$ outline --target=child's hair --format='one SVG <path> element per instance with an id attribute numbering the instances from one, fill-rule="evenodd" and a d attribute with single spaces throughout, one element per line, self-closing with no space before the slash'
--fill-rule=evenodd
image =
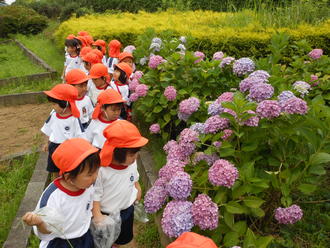
<path id="1" fill-rule="evenodd" d="M 114 159 L 118 162 L 120 163 L 124 163 L 126 161 L 126 157 L 127 153 L 136 153 L 140 151 L 141 147 L 136 147 L 138 148 L 115 148 L 113 154 Z"/>
<path id="2" fill-rule="evenodd" d="M 74 47 L 76 48 L 76 52 L 78 53 L 79 56 L 81 43 L 79 40 L 75 39 L 66 39 L 65 42 L 65 46 L 68 47 Z"/>
<path id="3" fill-rule="evenodd" d="M 127 84 L 127 76 L 125 72 L 119 68 L 117 67 L 114 68 L 119 71 L 120 71 L 120 75 L 118 79 L 122 84 Z"/>
<path id="4" fill-rule="evenodd" d="M 65 108 L 70 106 L 70 103 L 68 101 L 56 99 L 57 98 L 53 98 L 49 96 L 47 96 L 48 101 L 51 102 L 58 104 L 60 107 L 64 109 Z"/>
<path id="5" fill-rule="evenodd" d="M 86 157 L 74 170 L 67 172 L 63 173 L 66 174 L 68 174 L 68 178 L 72 179 L 76 178 L 88 165 L 88 173 L 93 173 L 99 168 L 100 164 L 100 162 L 99 151 L 94 153 L 93 153 Z"/>
<path id="6" fill-rule="evenodd" d="M 104 103 L 103 108 L 106 109 L 110 106 L 116 106 L 121 107 L 124 105 L 121 103 L 115 103 L 111 104 L 105 104 Z"/>

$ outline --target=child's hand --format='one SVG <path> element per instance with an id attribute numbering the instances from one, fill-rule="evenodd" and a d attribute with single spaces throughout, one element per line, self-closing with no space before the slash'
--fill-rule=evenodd
<path id="1" fill-rule="evenodd" d="M 100 214 L 100 215 L 93 216 L 93 221 L 96 225 L 102 222 L 106 217 L 106 215 L 104 215 Z"/>
<path id="2" fill-rule="evenodd" d="M 45 152 L 48 152 L 48 144 L 49 146 L 48 142 L 43 146 L 42 150 Z"/>
<path id="3" fill-rule="evenodd" d="M 38 226 L 42 224 L 43 222 L 43 221 L 40 216 L 39 216 L 32 212 L 27 212 L 22 218 L 22 219 L 27 225 L 31 226 L 35 225 Z"/>

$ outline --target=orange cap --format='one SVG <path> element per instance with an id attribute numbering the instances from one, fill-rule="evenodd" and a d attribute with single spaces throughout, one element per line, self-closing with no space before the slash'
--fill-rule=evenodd
<path id="1" fill-rule="evenodd" d="M 111 104 L 122 103 L 126 102 L 122 97 L 116 90 L 112 89 L 108 89 L 102 92 L 101 92 L 97 98 L 97 103 L 94 110 L 92 117 L 93 119 L 97 119 L 99 116 L 101 112 L 101 109 L 102 105 L 107 104 Z"/>
<path id="2" fill-rule="evenodd" d="M 108 166 L 112 162 L 113 156 L 113 152 L 115 148 L 135 148 L 144 146 L 148 143 L 148 139 L 143 137 L 136 126 L 130 122 L 125 120 L 119 120 L 110 124 L 104 129 L 103 134 L 106 139 L 106 141 L 100 154 L 101 162 L 101 166 Z"/>
<path id="3" fill-rule="evenodd" d="M 203 236 L 192 232 L 186 232 L 181 235 L 173 242 L 166 247 L 167 248 L 218 248 L 216 244 L 209 238 Z"/>
<path id="4" fill-rule="evenodd" d="M 91 46 L 94 42 L 93 37 L 90 35 L 86 35 L 84 36 L 86 41 L 89 46 Z"/>
<path id="5" fill-rule="evenodd" d="M 101 63 L 101 59 L 92 51 L 90 51 L 90 52 L 83 56 L 82 59 L 84 61 L 91 63 L 91 65 L 98 64 L 96 63 Z"/>
<path id="6" fill-rule="evenodd" d="M 90 47 L 83 47 L 80 52 L 80 56 L 82 57 L 86 55 L 87 54 L 92 51 L 92 48 Z"/>
<path id="7" fill-rule="evenodd" d="M 121 43 L 117 40 L 111 40 L 108 46 L 109 48 L 109 56 L 113 58 L 118 58 L 118 57 L 120 53 Z"/>
<path id="8" fill-rule="evenodd" d="M 75 38 L 81 41 L 82 45 L 82 47 L 84 47 L 88 46 L 88 44 L 85 38 L 85 36 L 79 36 L 75 37 Z"/>
<path id="9" fill-rule="evenodd" d="M 100 46 L 102 49 L 102 53 L 105 54 L 106 52 L 106 42 L 103 40 L 96 40 L 92 45 L 96 46 Z"/>
<path id="10" fill-rule="evenodd" d="M 131 58 L 133 61 L 134 58 L 132 54 L 132 53 L 127 52 L 123 52 L 119 54 L 119 62 L 120 62 L 126 58 Z"/>
<path id="11" fill-rule="evenodd" d="M 84 159 L 85 159 L 90 155 L 98 151 L 98 149 L 91 145 L 87 140 L 80 138 L 74 138 L 67 140 L 62 143 L 57 147 L 52 155 L 52 158 L 55 164 L 60 170 L 60 175 L 66 172 L 72 171 L 80 165 Z"/>
<path id="12" fill-rule="evenodd" d="M 60 100 L 68 101 L 70 103 L 72 115 L 78 118 L 79 116 L 80 118 L 80 113 L 76 105 L 75 101 L 77 100 L 78 96 L 78 91 L 74 86 L 67 84 L 57 84 L 59 85 L 55 85 L 50 91 L 44 91 L 45 94 L 53 98 Z"/>
<path id="13" fill-rule="evenodd" d="M 100 50 L 96 49 L 92 49 L 92 53 L 93 52 L 98 56 L 101 61 L 102 61 L 103 55 L 103 54 Z"/>
<path id="14" fill-rule="evenodd" d="M 91 78 L 95 78 L 106 77 L 106 82 L 109 83 L 110 81 L 110 77 L 108 73 L 108 69 L 105 65 L 101 63 L 99 63 L 92 65 L 92 66 L 89 73 L 90 73 L 89 76 Z"/>
<path id="15" fill-rule="evenodd" d="M 68 39 L 72 39 L 76 38 L 75 35 L 71 34 L 70 34 L 65 38 Z"/>
<path id="16" fill-rule="evenodd" d="M 78 34 L 80 36 L 85 36 L 90 34 L 86 31 L 79 31 Z"/>
<path id="17" fill-rule="evenodd" d="M 128 79 L 130 77 L 133 71 L 132 68 L 126 63 L 122 62 L 117 64 L 113 67 L 115 68 L 117 67 L 123 71 L 124 71 Z"/>
<path id="18" fill-rule="evenodd" d="M 73 85 L 82 83 L 87 81 L 91 78 L 90 77 L 86 75 L 86 73 L 79 69 L 72 69 L 66 74 L 65 79 L 66 83 Z"/>

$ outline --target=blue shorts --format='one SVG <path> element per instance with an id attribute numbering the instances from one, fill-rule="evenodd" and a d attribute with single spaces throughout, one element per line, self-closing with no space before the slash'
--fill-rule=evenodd
<path id="1" fill-rule="evenodd" d="M 48 156 L 47 171 L 50 172 L 59 172 L 59 170 L 56 166 L 52 159 L 52 155 L 56 149 L 60 144 L 55 143 L 51 142 L 50 141 L 48 148 Z"/>
<path id="2" fill-rule="evenodd" d="M 70 247 L 79 248 L 94 248 L 94 243 L 93 238 L 90 232 L 90 230 L 88 230 L 84 235 L 78 238 L 71 239 L 67 240 L 59 238 L 56 238 L 52 240 L 48 243 L 47 248 L 72 248 Z"/>

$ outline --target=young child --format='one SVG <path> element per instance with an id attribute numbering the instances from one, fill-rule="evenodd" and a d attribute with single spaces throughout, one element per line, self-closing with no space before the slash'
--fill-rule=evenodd
<path id="1" fill-rule="evenodd" d="M 121 43 L 117 40 L 111 40 L 108 47 L 110 49 L 108 50 L 109 56 L 107 61 L 108 71 L 111 77 L 114 72 L 114 64 L 115 66 L 118 62 L 118 57 L 120 53 L 121 45 Z"/>
<path id="2" fill-rule="evenodd" d="M 100 154 L 101 160 L 101 166 L 95 185 L 95 191 L 93 207 L 93 218 L 96 223 L 103 220 L 104 216 L 119 210 L 122 222 L 121 227 L 121 232 L 118 238 L 115 242 L 116 246 L 129 243 L 133 237 L 134 202 L 141 199 L 141 189 L 138 182 L 139 178 L 136 161 L 140 148 L 147 144 L 148 139 L 142 137 L 139 131 L 135 125 L 125 120 L 115 121 L 106 128 L 103 133 L 106 138 L 106 141 Z"/>
<path id="3" fill-rule="evenodd" d="M 71 85 L 67 84 L 58 84 L 49 91 L 43 91 L 47 95 L 48 101 L 53 102 L 53 110 L 41 129 L 41 130 L 47 137 L 48 141 L 44 147 L 44 151 L 49 151 L 48 158 L 47 170 L 51 173 L 52 178 L 57 178 L 59 169 L 55 165 L 52 159 L 52 155 L 56 148 L 62 143 L 66 140 L 71 138 L 83 136 L 84 130 L 79 119 L 80 115 L 79 111 L 75 103 L 78 97 L 78 90 Z"/>
<path id="4" fill-rule="evenodd" d="M 130 79 L 132 79 L 134 75 L 134 71 L 136 70 L 136 67 L 134 63 L 134 58 L 132 54 L 133 53 L 126 52 L 122 52 L 121 54 L 120 52 L 119 59 L 119 63 L 127 63 L 132 69 L 132 73 L 130 77 Z"/>
<path id="5" fill-rule="evenodd" d="M 113 79 L 110 83 L 111 88 L 112 88 L 118 91 L 118 92 L 126 102 L 122 111 L 121 116 L 123 119 L 127 119 L 130 120 L 130 116 L 131 110 L 130 111 L 129 92 L 128 79 L 129 79 L 132 73 L 132 69 L 128 64 L 124 63 L 120 63 L 114 66 L 115 70 L 113 75 Z"/>
<path id="6" fill-rule="evenodd" d="M 97 49 L 102 52 L 103 56 L 102 61 L 103 64 L 107 65 L 106 49 L 106 42 L 103 40 L 97 40 L 91 45 L 93 45 L 95 49 Z"/>
<path id="7" fill-rule="evenodd" d="M 79 59 L 80 66 L 77 68 L 83 71 L 88 75 L 89 73 L 88 69 L 87 71 L 84 65 L 83 60 L 82 58 L 90 52 L 92 51 L 92 48 L 90 47 L 86 47 L 82 48 L 80 52 Z"/>
<path id="8" fill-rule="evenodd" d="M 90 72 L 89 76 L 90 76 L 92 82 L 89 81 L 88 86 L 88 95 L 91 99 L 95 107 L 97 100 L 99 94 L 108 88 L 109 88 L 110 77 L 108 73 L 107 67 L 101 63 L 97 63 L 99 64 L 94 64 L 91 69 Z"/>
<path id="9" fill-rule="evenodd" d="M 75 68 L 79 68 L 80 65 L 79 62 L 80 45 L 78 41 L 70 36 L 69 35 L 65 41 L 66 53 L 67 51 L 67 53 L 65 57 L 64 67 L 62 75 L 62 78 L 64 78 L 65 74 L 70 70 Z"/>
<path id="10" fill-rule="evenodd" d="M 116 91 L 112 89 L 107 89 L 99 94 L 95 108 L 92 116 L 92 120 L 86 132 L 86 137 L 92 145 L 101 149 L 102 148 L 106 139 L 103 134 L 104 129 L 111 123 L 119 119 L 123 103 L 126 102 L 122 98 L 120 94 Z"/>
<path id="11" fill-rule="evenodd" d="M 76 105 L 79 110 L 80 114 L 80 120 L 84 129 L 86 129 L 91 119 L 92 114 L 94 109 L 93 104 L 90 98 L 86 95 L 87 91 L 87 84 L 90 77 L 86 75 L 86 73 L 79 69 L 74 69 L 67 73 L 65 78 L 67 83 L 77 88 L 78 92 L 78 98 L 76 101 Z"/>
<path id="12" fill-rule="evenodd" d="M 101 51 L 97 49 L 92 49 L 92 53 L 93 51 L 99 58 L 101 62 L 102 63 L 103 63 L 103 59 L 104 57 L 102 51 Z"/>
<path id="13" fill-rule="evenodd" d="M 101 63 L 101 60 L 98 55 L 96 55 L 91 49 L 91 51 L 82 57 L 82 61 L 85 69 L 89 72 L 91 68 L 94 64 Z"/>
<path id="14" fill-rule="evenodd" d="M 79 138 L 73 138 L 62 143 L 55 151 L 52 157 L 62 176 L 53 181 L 44 191 L 37 205 L 36 210 L 46 207 L 52 208 L 58 215 L 63 217 L 59 220 L 64 223 L 63 230 L 63 235 L 57 235 L 49 231 L 53 227 L 48 225 L 43 221 L 43 217 L 31 212 L 27 212 L 23 217 L 23 221 L 28 225 L 33 226 L 34 232 L 41 240 L 39 248 L 49 248 L 70 247 L 69 241 L 72 247 L 89 248 L 94 248 L 93 238 L 89 230 L 92 214 L 91 210 L 92 206 L 94 189 L 93 184 L 97 177 L 100 161 L 98 149 L 94 147 L 86 140 Z"/>

